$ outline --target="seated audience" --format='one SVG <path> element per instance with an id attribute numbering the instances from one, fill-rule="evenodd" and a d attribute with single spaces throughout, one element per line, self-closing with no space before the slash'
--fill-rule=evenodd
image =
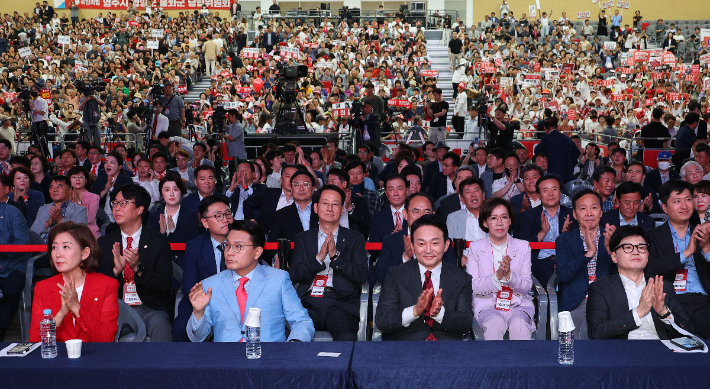
<path id="1" fill-rule="evenodd" d="M 45 199 L 42 193 L 30 188 L 30 185 L 33 180 L 33 175 L 29 169 L 23 166 L 12 168 L 9 174 L 12 184 L 13 189 L 9 194 L 9 200 L 14 201 L 23 209 L 27 215 L 27 220 L 28 226 L 33 226 L 39 210 L 45 203 Z"/>
<path id="2" fill-rule="evenodd" d="M 441 172 L 435 173 L 432 178 L 427 190 L 427 193 L 436 201 L 447 195 L 455 193 L 454 183 L 457 170 L 460 165 L 460 156 L 453 152 L 447 152 L 444 156 L 441 162 Z"/>
<path id="3" fill-rule="evenodd" d="M 602 199 L 602 212 L 606 212 L 612 210 L 614 207 L 614 196 L 616 177 L 616 171 L 610 166 L 605 165 L 596 168 L 592 176 L 593 186 L 594 191 L 600 195 Z"/>
<path id="4" fill-rule="evenodd" d="M 71 201 L 72 192 L 70 180 L 68 176 L 54 176 L 50 184 L 49 191 L 53 202 L 42 206 L 37 213 L 37 217 L 30 229 L 38 234 L 46 241 L 49 233 L 52 228 L 58 224 L 65 221 L 71 221 L 80 224 L 88 224 L 87 213 L 86 208 Z"/>
<path id="5" fill-rule="evenodd" d="M 101 235 L 96 218 L 100 199 L 98 195 L 90 192 L 87 188 L 93 184 L 93 178 L 83 166 L 76 166 L 69 169 L 67 175 L 70 179 L 71 185 L 71 192 L 70 201 L 85 208 L 89 227 L 97 240 Z"/>
<path id="6" fill-rule="evenodd" d="M 25 283 L 26 262 L 29 257 L 28 253 L 4 253 L 0 258 L 0 288 L 3 296 L 0 300 L 0 341 L 4 341 L 5 335 L 15 316 Z M 0 245 L 24 245 L 29 244 L 27 223 L 20 210 L 0 200 Z M 9 180 L 8 176 L 1 176 L 0 178 Z M 0 186 L 1 191 L 5 186 Z"/>
<path id="7" fill-rule="evenodd" d="M 671 169 L 671 165 L 672 155 L 670 151 L 662 151 L 658 154 L 657 159 L 658 167 L 650 171 L 646 176 L 644 182 L 644 186 L 655 193 L 659 192 L 662 185 L 669 181 L 673 181 L 681 179 L 680 174 L 675 169 Z"/>
<path id="8" fill-rule="evenodd" d="M 392 174 L 384 180 L 385 193 L 389 207 L 381 209 L 380 211 L 373 215 L 369 236 L 369 242 L 374 243 L 382 242 L 382 239 L 394 232 L 398 232 L 408 227 L 408 223 L 403 216 L 404 204 L 407 197 L 406 190 L 409 183 L 404 177 L 399 174 Z M 379 257 L 379 250 L 370 250 L 371 257 Z"/>
<path id="9" fill-rule="evenodd" d="M 645 229 L 649 229 L 655 227 L 655 222 L 653 218 L 639 211 L 643 202 L 642 197 L 644 190 L 641 185 L 630 181 L 626 181 L 619 185 L 616 189 L 615 195 L 618 203 L 618 209 L 613 209 L 604 213 L 600 221 L 600 225 L 603 234 L 610 226 L 617 227 L 627 225 L 641 226 Z"/>
<path id="10" fill-rule="evenodd" d="M 481 207 L 484 201 L 484 184 L 482 180 L 478 178 L 470 177 L 459 183 L 459 196 L 464 205 L 464 208 L 450 214 L 446 221 L 449 236 L 453 239 L 465 239 L 466 241 L 473 242 L 484 238 L 486 234 L 481 229 L 478 220 Z"/>
<path id="11" fill-rule="evenodd" d="M 132 183 L 132 179 L 124 174 L 124 170 L 122 167 L 124 159 L 120 153 L 115 151 L 108 154 L 105 160 L 104 167 L 106 175 L 99 175 L 92 185 L 92 192 L 100 196 L 99 207 L 105 210 L 111 222 L 115 222 L 112 210 L 112 199 L 113 193 L 126 184 Z"/>

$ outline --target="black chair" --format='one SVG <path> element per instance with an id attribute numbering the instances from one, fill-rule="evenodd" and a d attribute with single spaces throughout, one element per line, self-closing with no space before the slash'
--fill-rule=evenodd
<path id="1" fill-rule="evenodd" d="M 56 273 L 50 268 L 46 268 L 34 269 L 35 262 L 48 254 L 43 251 L 37 253 L 28 260 L 26 270 L 25 279 L 25 283 L 20 300 L 20 322 L 22 342 L 29 342 L 29 330 L 31 322 L 31 308 L 34 284 L 32 280 L 36 277 L 46 278 L 51 277 Z M 29 230 L 28 233 L 30 245 L 46 245 L 46 242 L 36 232 Z"/>
<path id="2" fill-rule="evenodd" d="M 117 332 L 115 338 L 115 342 L 144 342 L 146 339 L 146 329 L 145 324 L 142 319 L 133 308 L 120 299 L 118 301 L 119 313 L 117 327 Z"/>

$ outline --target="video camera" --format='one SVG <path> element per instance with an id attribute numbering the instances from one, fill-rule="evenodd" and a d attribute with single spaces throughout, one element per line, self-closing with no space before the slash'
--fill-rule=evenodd
<path id="1" fill-rule="evenodd" d="M 164 87 L 162 84 L 156 83 L 151 86 L 151 90 L 150 92 L 154 99 L 161 97 L 164 93 Z"/>
<path id="2" fill-rule="evenodd" d="M 363 105 L 361 101 L 353 101 L 351 107 L 350 111 L 352 116 L 356 118 L 356 119 L 363 114 Z"/>
<path id="3" fill-rule="evenodd" d="M 185 108 L 185 113 L 186 125 L 193 125 L 196 117 L 196 113 L 198 109 L 197 106 L 193 105 L 186 105 Z"/>
<path id="4" fill-rule="evenodd" d="M 212 117 L 213 127 L 216 131 L 212 132 L 220 132 L 223 130 L 227 112 L 222 105 L 217 105 L 214 109 Z M 187 117 L 187 112 L 186 115 Z"/>
<path id="5" fill-rule="evenodd" d="M 93 95 L 95 91 L 102 92 L 105 90 L 107 83 L 104 81 L 92 81 L 88 83 L 81 80 L 76 82 L 76 87 L 77 91 L 85 96 L 89 96 Z"/>

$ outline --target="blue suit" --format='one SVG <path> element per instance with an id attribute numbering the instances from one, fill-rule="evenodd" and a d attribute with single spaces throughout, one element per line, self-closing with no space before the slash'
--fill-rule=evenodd
<path id="1" fill-rule="evenodd" d="M 289 274 L 285 271 L 257 264 L 251 275 L 248 288 L 246 306 L 243 313 L 248 314 L 249 308 L 255 307 L 261 309 L 261 342 L 281 342 L 293 339 L 310 342 L 315 332 L 314 325 L 307 312 L 303 307 L 290 279 Z M 204 315 L 198 328 L 193 331 L 192 320 L 187 323 L 188 337 L 193 341 L 204 341 L 213 329 L 215 342 L 239 342 L 246 332 L 245 318 L 242 318 L 236 295 L 236 290 L 233 279 L 234 274 L 233 270 L 226 270 L 203 281 L 204 290 L 212 289 L 211 299 L 205 310 Z M 291 329 L 287 339 L 285 332 L 287 323 Z"/>
<path id="2" fill-rule="evenodd" d="M 44 195 L 40 192 L 29 188 L 27 196 L 28 198 L 25 203 L 26 208 L 27 212 L 27 225 L 32 226 L 37 216 L 39 209 L 45 204 L 45 200 Z M 9 200 L 13 200 L 21 204 L 19 199 L 17 200 L 14 199 L 14 192 L 9 192 Z"/>
<path id="3" fill-rule="evenodd" d="M 397 266 L 403 263 L 402 255 L 403 255 L 405 249 L 403 240 L 406 233 L 407 235 L 407 229 L 402 229 L 404 230 L 389 235 L 384 238 L 382 244 L 382 250 L 375 269 L 376 277 L 376 281 L 383 284 L 387 274 L 390 268 Z M 453 246 L 452 243 L 444 254 L 443 261 L 449 263 L 458 267 L 453 252 Z"/>
<path id="4" fill-rule="evenodd" d="M 555 129 L 543 137 L 540 142 L 536 147 L 535 152 L 544 152 L 548 157 L 548 173 L 553 173 L 559 175 L 564 182 L 574 179 L 574 168 L 577 162 L 580 152 L 570 137 L 561 133 Z"/>
<path id="5" fill-rule="evenodd" d="M 612 210 L 605 212 L 600 220 L 600 229 L 602 230 L 602 234 L 605 230 L 605 225 L 607 224 L 618 227 L 620 224 L 621 217 L 619 209 L 612 209 Z M 637 212 L 637 219 L 638 225 L 642 227 L 647 230 L 655 227 L 655 220 L 651 217 L 641 212 Z"/>
<path id="6" fill-rule="evenodd" d="M 567 233 L 560 235 L 556 240 L 557 266 L 556 270 L 559 281 L 559 311 L 572 311 L 582 303 L 586 296 L 589 283 L 589 277 L 587 271 L 587 265 L 589 260 L 585 255 L 579 229 L 575 229 Z M 596 279 L 618 273 L 617 268 L 604 246 L 604 237 L 602 233 L 599 239 L 597 251 Z"/>
<path id="7" fill-rule="evenodd" d="M 5 245 L 29 245 L 28 225 L 20 210 L 13 206 L 0 201 L 0 244 Z M 29 253 L 3 253 L 0 257 L 0 277 L 7 277 L 12 271 L 19 271 L 25 273 L 27 266 L 26 262 L 29 257 Z"/>
<path id="8" fill-rule="evenodd" d="M 183 206 L 196 212 L 198 212 L 198 208 L 200 201 L 199 195 L 196 191 L 183 198 L 182 203 Z"/>

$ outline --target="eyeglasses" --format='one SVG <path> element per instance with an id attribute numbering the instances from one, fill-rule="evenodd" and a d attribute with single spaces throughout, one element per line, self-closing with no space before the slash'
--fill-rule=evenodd
<path id="1" fill-rule="evenodd" d="M 258 245 L 249 245 L 235 244 L 231 244 L 227 242 L 222 243 L 222 245 L 225 252 L 227 252 L 231 249 L 234 253 L 238 254 L 242 252 L 243 247 L 255 247 Z"/>
<path id="2" fill-rule="evenodd" d="M 629 254 L 633 253 L 634 248 L 636 248 L 637 252 L 640 254 L 644 254 L 648 252 L 649 244 L 639 244 L 635 245 L 628 243 L 623 243 L 625 244 L 621 244 L 614 249 L 616 252 L 619 248 L 623 249 L 623 253 Z"/>
<path id="3" fill-rule="evenodd" d="M 135 205 L 135 201 L 131 200 L 124 200 L 126 199 L 118 201 L 119 200 L 116 200 L 112 201 L 111 204 L 112 208 L 117 208 L 117 207 L 121 208 L 125 208 L 129 203 L 134 203 Z"/>
<path id="4" fill-rule="evenodd" d="M 204 219 L 214 218 L 217 222 L 221 221 L 225 218 L 229 219 L 233 219 L 233 215 L 231 211 L 229 210 L 228 210 L 221 213 L 218 212 L 210 216 L 204 217 Z"/>
<path id="5" fill-rule="evenodd" d="M 311 184 L 312 183 L 306 182 L 294 182 L 296 183 L 292 183 L 292 187 L 296 189 L 298 189 L 302 188 L 306 189 L 310 188 Z"/>
<path id="6" fill-rule="evenodd" d="M 342 205 L 343 204 L 337 203 L 319 202 L 318 204 L 325 209 L 329 209 L 330 208 L 335 209 L 339 209 Z"/>
<path id="7" fill-rule="evenodd" d="M 413 216 L 425 215 L 433 213 L 431 209 L 425 209 L 421 210 L 417 208 L 407 211 Z"/>
<path id="8" fill-rule="evenodd" d="M 81 174 L 77 175 L 73 175 L 69 178 L 74 179 L 85 179 L 85 176 Z"/>

